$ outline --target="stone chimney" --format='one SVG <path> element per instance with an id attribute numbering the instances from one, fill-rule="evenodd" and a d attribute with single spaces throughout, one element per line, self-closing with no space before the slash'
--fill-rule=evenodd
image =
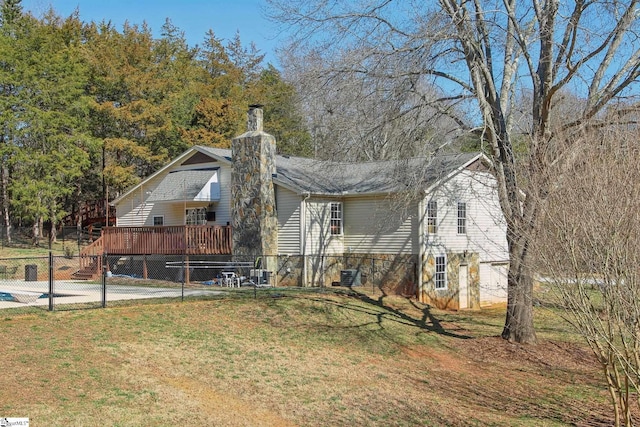
<path id="1" fill-rule="evenodd" d="M 277 271 L 278 235 L 278 225 L 275 207 L 275 196 L 272 176 L 276 173 L 275 164 L 276 142 L 274 137 L 263 131 L 263 111 L 261 105 L 250 105 L 248 115 L 247 132 L 232 140 L 232 171 L 231 176 L 233 255 L 238 261 L 252 261 L 258 257 L 262 257 L 262 268 L 272 271 Z"/>
<path id="2" fill-rule="evenodd" d="M 263 132 L 263 113 L 262 106 L 258 104 L 254 104 L 249 106 L 248 116 L 247 123 L 247 131 L 250 132 L 254 131 L 259 132 Z"/>

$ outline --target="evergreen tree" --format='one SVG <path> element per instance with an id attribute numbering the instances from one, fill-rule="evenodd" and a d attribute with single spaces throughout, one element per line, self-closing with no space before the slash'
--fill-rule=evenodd
<path id="1" fill-rule="evenodd" d="M 22 11 L 21 0 L 3 0 L 0 4 L 0 26 L 6 29 L 10 27 L 16 23 L 22 15 Z"/>
<path id="2" fill-rule="evenodd" d="M 120 32 L 109 23 L 81 23 L 78 11 L 63 20 L 52 10 L 40 19 L 23 14 L 19 0 L 0 0 L 0 192 L 3 222 L 7 229 L 16 219 L 34 226 L 34 238 L 39 240 L 45 220 L 53 225 L 83 202 L 112 198 L 157 170 L 161 166 L 193 144 L 228 147 L 232 138 L 245 131 L 247 106 L 255 102 L 265 103 L 265 129 L 278 137 L 280 153 L 309 154 L 309 139 L 302 119 L 296 112 L 296 94 L 274 67 L 262 68 L 263 55 L 254 46 L 244 47 L 238 34 L 226 45 L 209 30 L 203 48 L 189 48 L 182 32 L 167 19 L 158 38 L 154 38 L 148 26 L 125 23 Z"/>
<path id="3" fill-rule="evenodd" d="M 109 24 L 89 24 L 86 29 L 91 73 L 90 94 L 93 100 L 91 127 L 94 135 L 101 140 L 105 148 L 104 176 L 114 195 L 155 171 L 161 165 L 188 147 L 182 137 L 182 131 L 190 121 L 196 104 L 199 100 L 199 90 L 202 71 L 195 60 L 196 51 L 188 47 L 181 31 L 167 20 L 162 30 L 162 37 L 154 41 L 148 28 L 125 24 L 123 32 L 119 33 Z"/>
<path id="4" fill-rule="evenodd" d="M 295 155 L 308 157 L 313 155 L 313 145 L 303 117 L 300 113 L 298 107 L 297 94 L 293 86 L 285 82 L 276 68 L 270 64 L 260 73 L 259 80 L 255 86 L 255 97 L 264 107 L 265 130 L 276 138 L 277 144 L 277 150 L 279 154 Z"/>
<path id="5" fill-rule="evenodd" d="M 33 225 L 34 244 L 38 244 L 44 221 L 51 221 L 54 239 L 57 222 L 66 214 L 63 205 L 66 196 L 73 192 L 76 180 L 88 166 L 88 154 L 85 150 L 91 143 L 83 123 L 88 109 L 84 92 L 87 81 L 86 69 L 81 56 L 81 36 L 78 16 L 74 15 L 63 21 L 51 10 L 40 23 L 30 17 L 24 17 L 15 44 L 17 52 L 13 74 L 19 83 L 14 93 L 19 107 L 14 110 L 13 121 L 9 122 L 11 138 L 6 141 L 12 155 L 9 162 L 12 173 L 8 188 L 11 194 L 11 206 L 23 220 Z"/>
<path id="6" fill-rule="evenodd" d="M 90 126 L 92 134 L 99 140 L 103 148 L 103 158 L 95 163 L 95 175 L 104 177 L 106 182 L 116 193 L 137 182 L 139 178 L 148 175 L 169 158 L 166 153 L 154 154 L 150 147 L 157 114 L 153 101 L 162 97 L 154 88 L 150 71 L 153 67 L 152 45 L 153 41 L 150 30 L 146 26 L 138 27 L 125 23 L 123 33 L 119 32 L 108 23 L 98 24 L 91 23 L 85 29 L 87 44 L 87 60 L 90 71 L 90 77 L 88 94 L 91 98 Z"/>
<path id="7" fill-rule="evenodd" d="M 234 65 L 223 45 L 221 40 L 216 37 L 213 31 L 209 29 L 203 47 L 200 51 L 198 57 L 200 65 L 205 71 L 200 99 L 194 110 L 193 115 L 188 127 L 184 129 L 183 135 L 187 143 L 220 147 L 229 147 L 231 139 L 244 131 L 243 125 L 246 109 L 248 105 L 244 97 L 243 82 L 243 76 L 241 70 Z"/>
<path id="8" fill-rule="evenodd" d="M 0 123 L 1 127 L 0 136 L 0 193 L 2 201 L 2 221 L 5 228 L 7 241 L 11 242 L 12 238 L 11 230 L 12 220 L 10 205 L 10 195 L 9 188 L 11 176 L 10 164 L 12 156 L 12 142 L 15 130 L 18 126 L 18 118 L 17 114 L 20 109 L 20 103 L 17 96 L 20 85 L 14 72 L 18 67 L 18 51 L 17 47 L 18 39 L 17 32 L 23 23 L 20 1 L 2 1 L 0 9 Z"/>

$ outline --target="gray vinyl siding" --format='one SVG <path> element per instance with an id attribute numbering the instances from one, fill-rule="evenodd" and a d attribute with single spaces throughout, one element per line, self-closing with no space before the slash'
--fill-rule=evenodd
<path id="1" fill-rule="evenodd" d="M 278 250 L 280 254 L 297 255 L 301 253 L 301 246 L 300 242 L 301 230 L 301 197 L 289 190 L 278 186 L 275 191 L 279 230 L 278 231 Z"/>
<path id="2" fill-rule="evenodd" d="M 418 254 L 418 242 L 417 207 L 413 206 L 407 209 L 387 199 L 375 198 L 363 198 L 361 199 L 347 199 L 344 204 L 344 228 L 345 232 L 344 241 L 345 250 L 355 253 L 404 254 Z"/>

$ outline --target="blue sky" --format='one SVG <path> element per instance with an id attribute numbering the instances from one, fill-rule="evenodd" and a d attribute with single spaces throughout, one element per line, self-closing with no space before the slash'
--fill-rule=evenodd
<path id="1" fill-rule="evenodd" d="M 190 46 L 201 45 L 208 30 L 212 29 L 217 37 L 230 41 L 239 30 L 242 43 L 247 47 L 252 41 L 260 51 L 267 55 L 266 61 L 276 64 L 275 49 L 278 42 L 275 24 L 270 23 L 264 16 L 264 0 L 108 0 L 22 0 L 23 9 L 40 18 L 51 6 L 60 16 L 67 17 L 78 7 L 82 21 L 111 21 L 119 30 L 127 19 L 131 24 L 140 24 L 146 21 L 152 30 L 155 36 L 159 36 L 160 30 L 167 17 L 171 19 L 172 23 L 183 31 Z"/>

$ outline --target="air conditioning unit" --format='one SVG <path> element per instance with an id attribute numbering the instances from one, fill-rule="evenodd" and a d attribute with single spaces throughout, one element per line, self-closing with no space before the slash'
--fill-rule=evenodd
<path id="1" fill-rule="evenodd" d="M 359 270 L 353 269 L 348 269 L 346 270 L 341 270 L 340 279 L 340 285 L 348 287 L 355 286 L 361 286 L 361 274 Z"/>
<path id="2" fill-rule="evenodd" d="M 273 273 L 272 271 L 268 271 L 263 269 L 250 269 L 249 275 L 256 285 L 263 286 L 271 286 L 271 280 Z"/>

